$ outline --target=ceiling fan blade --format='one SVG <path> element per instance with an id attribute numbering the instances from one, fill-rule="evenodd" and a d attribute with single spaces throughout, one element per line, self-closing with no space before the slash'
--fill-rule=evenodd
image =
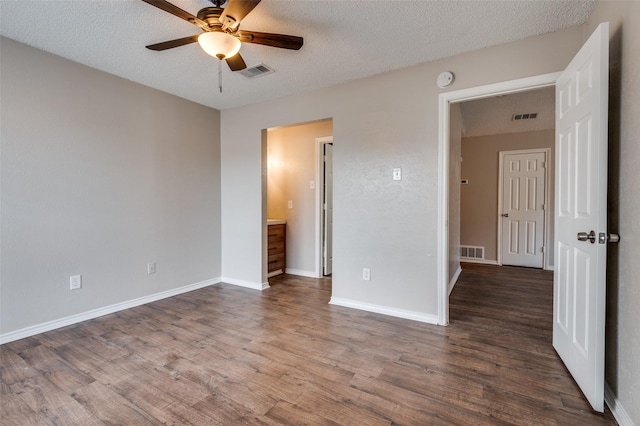
<path id="1" fill-rule="evenodd" d="M 241 20 L 255 8 L 259 4 L 261 0 L 228 0 L 228 4 L 225 6 L 224 10 L 219 19 L 223 26 L 233 29 L 237 28 Z M 225 23 L 227 17 L 233 18 L 233 22 Z"/>
<path id="2" fill-rule="evenodd" d="M 151 45 L 146 46 L 148 49 L 156 51 L 161 51 L 181 46 L 196 42 L 198 39 L 199 35 L 193 35 L 195 36 L 184 37 L 184 38 L 172 40 Z"/>
<path id="3" fill-rule="evenodd" d="M 238 32 L 240 41 L 242 42 L 258 44 L 280 48 L 295 50 L 299 50 L 303 45 L 303 39 L 302 37 L 286 35 L 241 30 Z"/>
<path id="4" fill-rule="evenodd" d="M 172 4 L 167 1 L 163 0 L 141 0 L 162 10 L 174 15 L 201 28 L 206 31 L 209 31 L 209 27 L 208 24 L 195 16 Z"/>
<path id="5" fill-rule="evenodd" d="M 225 59 L 227 63 L 232 71 L 239 71 L 244 69 L 247 67 L 240 53 L 237 53 L 237 54 L 230 58 Z"/>

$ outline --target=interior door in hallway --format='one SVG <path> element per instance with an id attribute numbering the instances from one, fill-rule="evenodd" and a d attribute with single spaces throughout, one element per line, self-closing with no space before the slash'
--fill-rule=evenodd
<path id="1" fill-rule="evenodd" d="M 542 150 L 528 150 L 524 151 L 512 151 L 500 152 L 501 176 L 500 194 L 501 198 L 501 263 L 505 265 L 543 268 L 543 262 L 544 226 L 545 222 L 546 152 Z"/>

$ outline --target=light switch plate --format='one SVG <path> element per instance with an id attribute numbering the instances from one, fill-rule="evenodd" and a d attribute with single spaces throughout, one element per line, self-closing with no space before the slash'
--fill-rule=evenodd
<path id="1" fill-rule="evenodd" d="M 401 168 L 394 168 L 393 171 L 393 180 L 396 181 L 400 181 L 402 178 L 402 172 Z"/>

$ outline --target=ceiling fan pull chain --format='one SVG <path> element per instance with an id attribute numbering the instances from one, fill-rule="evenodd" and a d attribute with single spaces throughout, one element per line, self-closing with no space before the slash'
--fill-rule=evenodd
<path id="1" fill-rule="evenodd" d="M 222 93 L 222 60 L 218 59 L 218 82 L 219 92 Z"/>

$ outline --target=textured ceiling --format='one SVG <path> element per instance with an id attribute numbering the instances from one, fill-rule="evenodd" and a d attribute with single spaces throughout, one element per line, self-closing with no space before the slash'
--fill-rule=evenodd
<path id="1" fill-rule="evenodd" d="M 467 137 L 509 133 L 515 133 L 539 130 L 553 129 L 555 125 L 555 87 L 546 88 L 496 97 L 487 98 L 461 103 L 461 109 L 463 125 L 463 135 Z M 526 113 L 537 113 L 537 118 L 526 120 L 512 120 L 513 114 L 523 114 Z"/>
<path id="2" fill-rule="evenodd" d="M 106 72 L 218 109 L 226 109 L 328 86 L 464 52 L 558 30 L 585 22 L 593 5 L 593 0 L 446 1 L 380 0 L 359 1 L 333 0 L 264 0 L 242 21 L 241 29 L 288 34 L 305 37 L 301 51 L 291 51 L 244 43 L 241 52 L 248 66 L 264 63 L 275 70 L 273 74 L 250 79 L 223 67 L 223 94 L 217 91 L 217 60 L 205 54 L 196 43 L 162 52 L 149 51 L 145 45 L 197 34 L 201 31 L 191 24 L 138 0 L 88 0 L 78 1 L 50 0 L 0 0 L 0 33 L 4 36 Z M 206 0 L 173 0 L 175 5 L 195 15 L 199 9 L 212 5 Z"/>

